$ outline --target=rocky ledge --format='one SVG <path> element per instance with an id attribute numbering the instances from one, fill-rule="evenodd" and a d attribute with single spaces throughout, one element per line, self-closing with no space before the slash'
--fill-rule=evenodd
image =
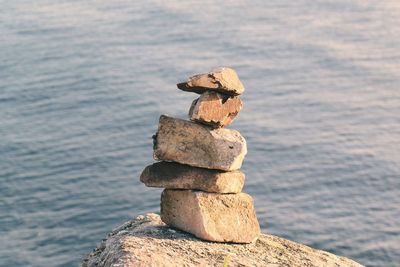
<path id="1" fill-rule="evenodd" d="M 224 261 L 228 262 L 227 266 L 344 266 L 363 266 L 351 260 L 319 250 L 272 235 L 261 234 L 257 241 L 246 245 L 238 244 L 216 243 L 202 241 L 187 233 L 170 228 L 163 223 L 158 214 L 148 214 L 139 216 L 135 219 L 124 224 L 111 232 L 92 253 L 87 256 L 82 263 L 82 267 L 95 266 L 214 266 L 224 266 Z"/>

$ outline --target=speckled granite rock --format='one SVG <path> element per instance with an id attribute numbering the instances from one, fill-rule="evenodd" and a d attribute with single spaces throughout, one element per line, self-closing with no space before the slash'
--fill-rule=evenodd
<path id="1" fill-rule="evenodd" d="M 278 237 L 271 235 L 261 234 L 257 241 L 246 245 L 204 242 L 189 234 L 167 227 L 156 214 L 140 215 L 135 219 L 124 224 L 112 231 L 98 247 L 83 260 L 81 267 L 108 266 L 140 267 L 155 266 L 159 267 L 182 266 L 223 266 L 224 257 L 228 256 L 228 266 L 254 266 L 273 267 L 282 266 L 349 267 L 357 267 L 361 265 L 347 258 L 338 256 Z"/>

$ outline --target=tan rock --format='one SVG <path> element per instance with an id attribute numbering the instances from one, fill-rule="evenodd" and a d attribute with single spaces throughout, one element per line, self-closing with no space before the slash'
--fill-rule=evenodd
<path id="1" fill-rule="evenodd" d="M 193 101 L 192 105 L 189 111 L 189 118 L 193 121 L 204 123 L 210 125 L 214 127 L 223 127 L 230 124 L 234 119 L 241 109 L 243 105 L 239 97 L 230 97 L 216 92 L 210 91 L 206 91 L 197 99 Z"/>
<path id="2" fill-rule="evenodd" d="M 154 214 L 138 215 L 138 217 L 123 224 L 111 232 L 82 262 L 82 267 L 114 266 L 135 267 L 146 267 L 151 266 L 162 267 L 223 266 L 224 259 L 228 256 L 228 266 L 249 266 L 272 267 L 284 266 L 331 267 L 359 267 L 363 266 L 354 261 L 325 251 L 317 250 L 302 244 L 271 235 L 261 234 L 256 242 L 249 244 L 235 244 L 204 242 L 187 233 L 171 229 L 163 223 L 158 215 Z"/>
<path id="3" fill-rule="evenodd" d="M 223 93 L 230 95 L 239 95 L 243 93 L 245 89 L 238 76 L 235 70 L 227 67 L 223 67 L 212 70 L 208 73 L 195 75 L 189 78 L 187 82 L 177 84 L 178 88 L 184 91 L 193 92 L 201 94 L 206 91 L 211 90 Z"/>
<path id="4" fill-rule="evenodd" d="M 201 168 L 216 169 L 227 171 L 237 170 L 240 169 L 243 160 L 247 152 L 246 141 L 238 131 L 223 128 L 213 129 L 209 127 L 188 121 L 161 115 L 159 122 L 158 132 L 154 137 L 154 158 L 157 160 L 172 161 Z"/>
<path id="5" fill-rule="evenodd" d="M 161 220 L 170 226 L 190 233 L 203 240 L 219 242 L 250 243 L 256 240 L 260 233 L 260 229 L 253 205 L 253 201 L 251 197 L 245 193 L 233 194 L 219 194 L 188 190 L 175 190 L 165 189 L 161 196 Z"/>
<path id="6" fill-rule="evenodd" d="M 199 190 L 207 192 L 222 193 L 240 193 L 243 187 L 245 175 L 240 171 L 223 172 L 223 171 L 199 168 L 172 162 L 159 162 L 148 166 L 145 168 L 140 177 L 140 181 L 144 183 L 146 186 L 153 187 L 157 187 L 171 189 L 188 189 Z"/>

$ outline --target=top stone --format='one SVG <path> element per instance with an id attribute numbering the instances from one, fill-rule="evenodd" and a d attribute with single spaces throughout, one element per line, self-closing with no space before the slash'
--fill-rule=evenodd
<path id="1" fill-rule="evenodd" d="M 187 82 L 177 84 L 178 88 L 184 91 L 193 92 L 200 94 L 210 90 L 215 91 L 229 95 L 239 95 L 243 93 L 245 89 L 243 85 L 239 79 L 236 71 L 230 68 L 226 67 L 222 67 L 213 70 L 208 73 L 195 75 L 189 78 Z"/>

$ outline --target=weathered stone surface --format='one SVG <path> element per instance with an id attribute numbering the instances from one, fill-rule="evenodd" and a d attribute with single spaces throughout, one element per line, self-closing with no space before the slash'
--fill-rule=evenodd
<path id="1" fill-rule="evenodd" d="M 234 119 L 241 109 L 243 105 L 239 97 L 230 97 L 216 92 L 208 91 L 201 95 L 198 99 L 194 100 L 191 107 L 189 111 L 189 117 L 192 121 L 196 121 L 210 125 L 214 127 L 223 127 L 230 124 Z"/>
<path id="2" fill-rule="evenodd" d="M 253 205 L 253 199 L 248 195 L 244 193 L 234 194 L 219 194 L 188 190 L 174 190 L 166 189 L 162 192 L 161 199 L 161 215 L 162 221 L 172 227 L 191 233 L 197 237 L 208 241 L 223 242 L 246 243 L 250 243 L 256 240 L 260 233 L 260 229 Z"/>
<path id="3" fill-rule="evenodd" d="M 83 260 L 82 267 L 108 266 L 141 267 L 155 266 L 162 267 L 223 266 L 224 258 L 228 255 L 228 266 L 249 266 L 276 267 L 280 266 L 335 267 L 360 267 L 361 265 L 347 258 L 338 256 L 324 251 L 319 250 L 272 235 L 261 234 L 256 242 L 249 244 L 234 244 L 203 242 L 187 233 L 171 229 L 163 223 L 158 215 L 154 214 L 139 215 L 136 219 L 129 221 L 112 231 L 98 247 Z"/>
<path id="4" fill-rule="evenodd" d="M 188 189 L 199 190 L 207 192 L 222 193 L 240 193 L 243 187 L 245 176 L 240 170 L 228 172 L 199 168 L 172 162 L 157 162 L 145 168 L 140 177 L 140 181 L 144 183 L 146 186 L 153 187 L 157 187 L 171 189 Z"/>
<path id="5" fill-rule="evenodd" d="M 246 141 L 238 131 L 223 128 L 215 129 L 185 120 L 174 118 L 163 115 L 160 118 L 158 131 L 154 138 L 154 159 L 159 160 L 172 161 L 197 167 L 230 171 L 240 169 L 243 160 L 247 152 Z"/>
<path id="6" fill-rule="evenodd" d="M 187 82 L 177 84 L 177 87 L 182 90 L 201 94 L 206 91 L 211 90 L 223 93 L 230 95 L 239 95 L 243 93 L 245 89 L 238 76 L 235 70 L 227 67 L 222 67 L 213 70 L 208 73 L 195 75 L 189 78 Z"/>

